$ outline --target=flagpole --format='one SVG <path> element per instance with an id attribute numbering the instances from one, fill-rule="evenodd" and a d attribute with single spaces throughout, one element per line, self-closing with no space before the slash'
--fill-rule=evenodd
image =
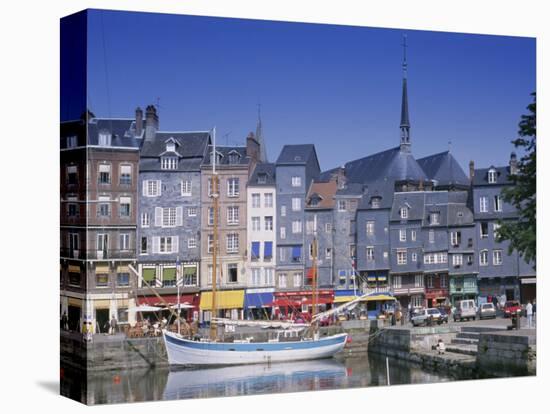
<path id="1" fill-rule="evenodd" d="M 177 324 L 178 334 L 181 335 L 181 326 L 180 319 L 181 315 L 180 298 L 180 284 L 178 278 L 179 280 L 179 257 L 178 255 L 176 262 L 176 276 L 177 296 L 177 305 L 178 313 Z"/>

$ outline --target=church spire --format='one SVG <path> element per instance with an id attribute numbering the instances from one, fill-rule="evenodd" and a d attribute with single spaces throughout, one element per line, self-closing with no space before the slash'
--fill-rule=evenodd
<path id="1" fill-rule="evenodd" d="M 258 118 L 256 130 L 256 139 L 258 142 L 260 146 L 260 156 L 259 161 L 262 162 L 267 162 L 267 153 L 265 144 L 263 136 L 262 126 L 261 115 L 261 104 L 258 104 Z"/>
<path id="2" fill-rule="evenodd" d="M 407 37 L 404 33 L 403 38 L 403 65 L 402 98 L 401 113 L 401 117 L 400 128 L 401 136 L 400 147 L 402 151 L 410 151 L 410 126 L 408 105 L 407 82 L 407 66 L 406 53 L 407 45 L 406 43 Z"/>

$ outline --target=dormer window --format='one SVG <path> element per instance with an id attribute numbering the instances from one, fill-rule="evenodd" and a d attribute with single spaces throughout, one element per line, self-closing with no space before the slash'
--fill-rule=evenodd
<path id="1" fill-rule="evenodd" d="M 173 170 L 177 169 L 178 165 L 178 161 L 177 157 L 162 157 L 161 160 L 161 169 L 166 170 Z"/>
<path id="2" fill-rule="evenodd" d="M 380 208 L 380 204 L 381 200 L 380 197 L 372 197 L 371 200 L 371 208 L 376 209 Z"/>
<path id="3" fill-rule="evenodd" d="M 318 206 L 321 200 L 321 198 L 317 195 L 315 195 L 311 197 L 310 202 L 310 206 L 314 207 Z"/>
<path id="4" fill-rule="evenodd" d="M 436 225 L 440 224 L 440 213 L 438 212 L 433 212 L 431 213 L 430 214 L 430 225 Z"/>
<path id="5" fill-rule="evenodd" d="M 403 219 L 407 219 L 408 217 L 408 208 L 406 207 L 402 207 L 400 210 L 400 217 Z"/>
<path id="6" fill-rule="evenodd" d="M 238 164 L 239 162 L 240 156 L 237 152 L 233 152 L 229 154 L 228 160 L 229 164 Z"/>
<path id="7" fill-rule="evenodd" d="M 111 144 L 111 134 L 110 134 L 107 132 L 100 132 L 99 134 L 98 141 L 98 145 L 101 146 L 110 146 Z"/>
<path id="8" fill-rule="evenodd" d="M 263 173 L 259 173 L 258 176 L 258 184 L 266 184 L 267 180 L 267 174 Z"/>
<path id="9" fill-rule="evenodd" d="M 497 182 L 497 174 L 496 170 L 492 169 L 491 168 L 488 172 L 488 182 L 492 184 Z"/>
<path id="10" fill-rule="evenodd" d="M 168 142 L 166 145 L 166 152 L 175 152 L 175 143 L 173 142 Z"/>
<path id="11" fill-rule="evenodd" d="M 77 146 L 77 136 L 75 135 L 71 136 L 69 136 L 65 139 L 67 139 L 67 148 L 73 148 Z"/>

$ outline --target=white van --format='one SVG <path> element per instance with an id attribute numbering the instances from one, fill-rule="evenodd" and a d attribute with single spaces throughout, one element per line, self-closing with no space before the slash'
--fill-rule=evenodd
<path id="1" fill-rule="evenodd" d="M 471 299 L 467 300 L 463 300 L 459 301 L 455 312 L 453 315 L 453 319 L 456 323 L 457 320 L 463 321 L 464 319 L 468 320 L 470 319 L 475 320 L 477 311 L 476 305 L 474 300 Z"/>

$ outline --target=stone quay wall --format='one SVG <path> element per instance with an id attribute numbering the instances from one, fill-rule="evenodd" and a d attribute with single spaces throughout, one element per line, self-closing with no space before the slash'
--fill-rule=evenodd
<path id="1" fill-rule="evenodd" d="M 533 334 L 523 333 L 517 332 L 506 332 L 484 333 L 480 334 L 477 357 L 477 364 L 482 370 L 495 376 L 526 375 L 536 375 L 536 336 Z"/>

